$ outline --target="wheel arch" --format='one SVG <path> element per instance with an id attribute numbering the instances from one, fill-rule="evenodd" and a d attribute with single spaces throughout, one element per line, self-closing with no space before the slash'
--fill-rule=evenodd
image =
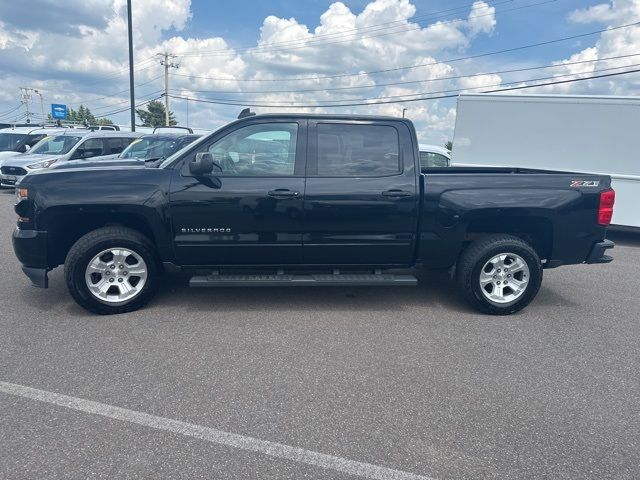
<path id="1" fill-rule="evenodd" d="M 533 247 L 541 259 L 548 259 L 552 258 L 554 235 L 554 230 L 552 222 L 548 218 L 541 216 L 499 215 L 491 215 L 472 219 L 468 222 L 465 237 L 465 246 L 477 239 L 488 235 L 499 234 L 506 234 L 515 236 L 522 239 Z"/>
<path id="2" fill-rule="evenodd" d="M 122 226 L 135 231 L 145 236 L 151 243 L 160 255 L 161 242 L 159 242 L 158 224 L 143 211 L 95 209 L 77 208 L 72 210 L 66 209 L 59 209 L 55 212 L 51 212 L 37 227 L 47 231 L 47 241 L 48 263 L 50 268 L 63 264 L 70 249 L 80 238 L 90 232 L 106 226 Z"/>

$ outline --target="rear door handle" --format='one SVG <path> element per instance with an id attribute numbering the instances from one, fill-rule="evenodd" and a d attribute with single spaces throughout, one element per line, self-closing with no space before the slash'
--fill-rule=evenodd
<path id="1" fill-rule="evenodd" d="M 287 189 L 274 189 L 276 190 L 269 191 L 268 194 L 269 196 L 277 198 L 287 198 L 300 196 L 298 191 L 294 191 Z"/>
<path id="2" fill-rule="evenodd" d="M 405 191 L 397 189 L 393 189 L 382 192 L 382 195 L 388 197 L 408 197 L 413 196 L 413 192 Z"/>

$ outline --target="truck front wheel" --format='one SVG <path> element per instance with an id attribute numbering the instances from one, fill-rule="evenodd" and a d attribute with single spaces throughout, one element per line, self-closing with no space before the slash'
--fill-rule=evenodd
<path id="1" fill-rule="evenodd" d="M 489 235 L 473 242 L 463 251 L 456 268 L 456 280 L 467 302 L 481 312 L 497 315 L 505 315 L 517 312 L 529 304 L 537 294 L 541 284 L 543 273 L 541 262 L 535 250 L 526 241 L 511 235 Z"/>
<path id="2" fill-rule="evenodd" d="M 145 236 L 134 230 L 116 226 L 111 226 L 95 230 L 83 236 L 72 246 L 65 260 L 65 278 L 70 294 L 79 305 L 94 313 L 103 314 L 123 313 L 135 310 L 143 306 L 151 299 L 157 288 L 159 269 L 153 245 Z"/>

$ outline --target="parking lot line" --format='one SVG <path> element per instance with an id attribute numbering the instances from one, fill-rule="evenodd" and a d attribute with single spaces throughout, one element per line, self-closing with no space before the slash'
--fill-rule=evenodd
<path id="1" fill-rule="evenodd" d="M 273 442 L 162 417 L 89 400 L 74 397 L 21 385 L 0 381 L 0 392 L 109 418 L 195 438 L 222 445 L 259 453 L 273 457 L 319 467 L 374 480 L 434 480 L 433 478 L 352 460 Z"/>

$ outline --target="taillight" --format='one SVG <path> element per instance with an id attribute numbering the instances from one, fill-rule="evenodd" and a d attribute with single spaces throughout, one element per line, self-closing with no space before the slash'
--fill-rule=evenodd
<path id="1" fill-rule="evenodd" d="M 613 213 L 613 208 L 615 200 L 615 192 L 612 188 L 601 192 L 598 213 L 598 224 L 606 226 L 610 225 Z"/>

